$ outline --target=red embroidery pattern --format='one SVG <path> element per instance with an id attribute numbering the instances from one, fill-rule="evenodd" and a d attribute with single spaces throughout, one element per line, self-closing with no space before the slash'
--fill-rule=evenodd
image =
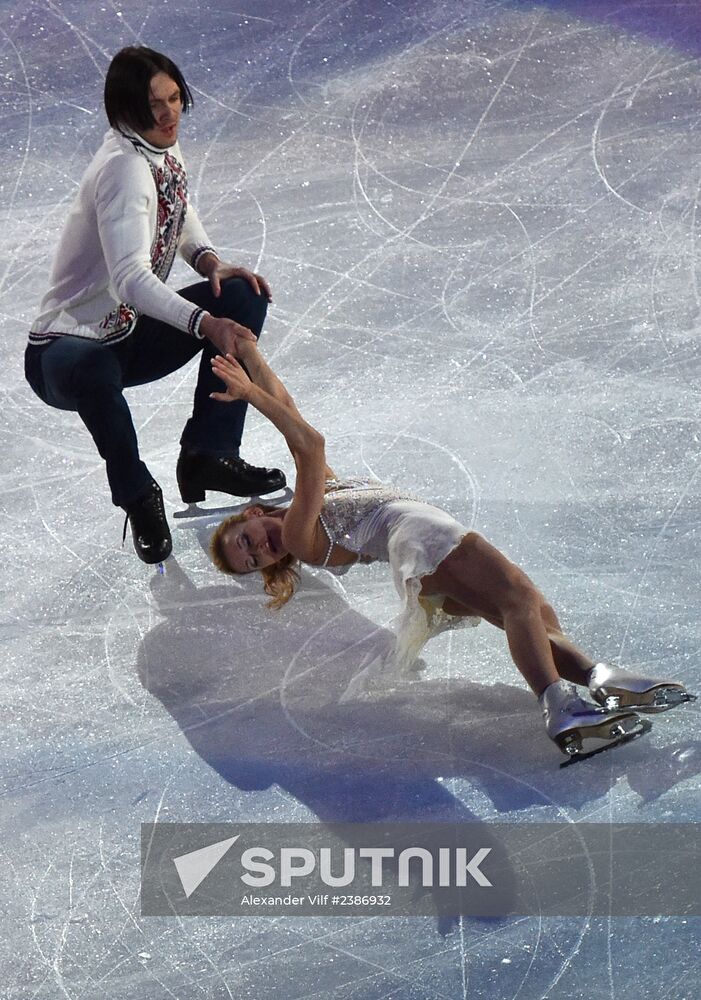
<path id="1" fill-rule="evenodd" d="M 137 311 L 132 307 L 125 303 L 121 303 L 118 307 L 105 317 L 100 324 L 100 328 L 109 331 L 108 336 L 111 337 L 131 331 L 138 317 Z"/>
<path id="2" fill-rule="evenodd" d="M 165 153 L 163 168 L 158 168 L 149 161 L 156 186 L 158 198 L 156 231 L 151 249 L 151 262 L 153 273 L 163 281 L 166 280 L 171 269 L 184 223 L 187 206 L 187 197 L 188 193 L 187 176 L 183 166 L 171 154 Z"/>
<path id="3" fill-rule="evenodd" d="M 165 153 L 163 168 L 159 168 L 147 157 L 156 188 L 157 196 L 156 229 L 150 252 L 152 272 L 162 281 L 166 281 L 172 267 L 186 215 L 188 187 L 185 169 L 171 154 Z M 130 333 L 138 318 L 138 310 L 126 303 L 122 303 L 99 324 L 106 331 L 109 339 Z"/>

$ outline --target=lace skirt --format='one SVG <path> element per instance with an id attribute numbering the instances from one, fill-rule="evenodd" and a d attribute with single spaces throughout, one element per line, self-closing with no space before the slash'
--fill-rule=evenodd
<path id="1" fill-rule="evenodd" d="M 450 515 L 440 509 L 419 501 L 397 500 L 384 506 L 383 517 L 387 519 L 389 560 L 396 588 L 402 601 L 402 610 L 392 623 L 395 639 L 393 643 L 375 651 L 365 662 L 345 693 L 344 698 L 355 697 L 366 692 L 378 680 L 384 686 L 416 668 L 420 652 L 430 638 L 449 628 L 474 627 L 482 620 L 478 617 L 456 617 L 445 614 L 441 608 L 442 598 L 440 594 L 428 599 L 420 597 L 422 578 L 433 573 L 444 559 L 455 549 L 468 530 Z"/>

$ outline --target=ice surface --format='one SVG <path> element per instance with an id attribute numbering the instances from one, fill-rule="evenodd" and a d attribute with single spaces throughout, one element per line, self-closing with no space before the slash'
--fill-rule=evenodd
<path id="1" fill-rule="evenodd" d="M 570 633 L 595 655 L 701 685 L 699 596 L 701 306 L 699 268 L 700 13 L 696 4 L 381 0 L 282 3 L 5 1 L 0 12 L 1 208 L 5 249 L 0 266 L 4 583 L 2 695 L 3 998 L 279 998 L 423 1000 L 490 997 L 698 997 L 698 920 L 527 919 L 440 926 L 428 919 L 142 919 L 139 914 L 139 824 L 150 821 L 441 819 L 698 822 L 701 752 L 696 705 L 657 718 L 645 739 L 565 771 L 542 731 L 537 706 L 510 664 L 502 635 L 488 628 L 442 636 L 426 648 L 422 679 L 362 703 L 337 705 L 370 632 L 395 614 L 390 578 L 375 566 L 338 580 L 310 572 L 293 604 L 273 617 L 253 581 L 219 578 L 202 550 L 215 518 L 172 520 L 176 558 L 159 578 L 119 545 L 122 517 L 111 507 L 101 463 L 77 417 L 41 405 L 23 381 L 21 352 L 44 287 L 50 255 L 78 181 L 105 129 L 100 93 L 109 56 L 124 44 L 146 43 L 175 57 L 193 87 L 197 104 L 181 135 L 200 214 L 224 256 L 262 270 L 275 290 L 263 345 L 308 417 L 326 434 L 332 466 L 399 481 L 473 524 L 526 568 L 557 607 Z M 180 510 L 174 474 L 180 428 L 190 411 L 193 368 L 130 395 L 146 462 L 162 484 L 170 514 Z M 244 455 L 259 464 L 291 465 L 278 432 L 252 415 Z"/>

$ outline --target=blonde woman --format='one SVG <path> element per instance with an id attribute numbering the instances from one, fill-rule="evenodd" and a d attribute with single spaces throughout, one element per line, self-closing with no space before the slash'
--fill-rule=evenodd
<path id="1" fill-rule="evenodd" d="M 548 736 L 570 757 L 591 753 L 643 731 L 638 712 L 661 712 L 691 698 L 680 682 L 643 678 L 613 666 L 591 660 L 563 635 L 556 613 L 526 574 L 475 531 L 468 531 L 445 512 L 406 493 L 372 480 L 337 479 L 326 463 L 324 437 L 304 420 L 286 389 L 261 356 L 254 341 L 238 340 L 236 351 L 243 366 L 231 355 L 212 359 L 213 370 L 227 388 L 211 396 L 224 404 L 243 399 L 264 414 L 283 433 L 297 469 L 294 499 L 288 509 L 254 506 L 220 524 L 211 538 L 211 553 L 216 566 L 226 573 L 261 573 L 273 607 L 281 607 L 294 593 L 300 562 L 342 573 L 357 562 L 382 561 L 388 563 L 403 602 L 396 659 L 404 668 L 409 667 L 426 639 L 445 624 L 445 618 L 485 620 L 505 631 L 512 659 L 541 704 Z M 594 702 L 577 696 L 574 684 L 587 688 Z"/>

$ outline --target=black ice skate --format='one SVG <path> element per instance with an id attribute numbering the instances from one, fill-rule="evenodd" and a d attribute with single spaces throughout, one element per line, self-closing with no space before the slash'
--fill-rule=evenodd
<path id="1" fill-rule="evenodd" d="M 126 536 L 127 522 L 131 525 L 134 547 L 137 554 L 142 561 L 148 564 L 162 563 L 172 552 L 172 540 L 165 513 L 161 489 L 155 481 L 150 484 L 148 491 L 135 502 L 124 508 L 127 516 L 125 520 L 122 545 Z"/>
<path id="2" fill-rule="evenodd" d="M 574 685 L 561 680 L 548 686 L 539 698 L 542 709 L 548 735 L 567 757 L 587 756 L 638 735 L 644 731 L 643 723 L 634 712 L 626 709 L 610 711 L 583 699 L 577 695 Z"/>
<path id="3" fill-rule="evenodd" d="M 176 473 L 179 490 L 184 503 L 192 504 L 204 500 L 206 491 L 218 491 L 241 497 L 247 497 L 263 495 L 282 489 L 287 485 L 284 473 L 280 470 L 252 466 L 238 457 L 216 457 L 197 452 L 183 445 L 178 460 Z"/>
<path id="4" fill-rule="evenodd" d="M 627 670 L 604 663 L 597 663 L 589 675 L 589 689 L 593 698 L 608 710 L 627 709 L 638 712 L 649 713 L 656 713 L 665 711 L 683 703 L 696 700 L 696 696 L 688 693 L 684 685 L 678 681 L 656 679 L 638 676 Z"/>

